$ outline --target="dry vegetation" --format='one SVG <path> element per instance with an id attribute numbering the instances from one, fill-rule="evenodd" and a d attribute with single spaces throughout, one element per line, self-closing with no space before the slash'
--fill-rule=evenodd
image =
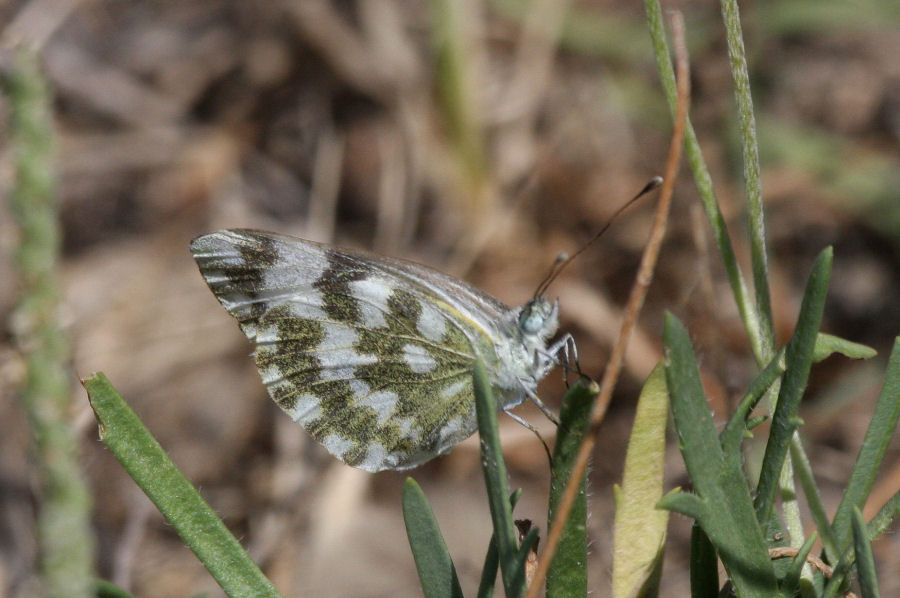
<path id="1" fill-rule="evenodd" d="M 565 19 L 554 2 L 473 2 L 449 28 L 453 51 L 442 55 L 428 3 L 416 1 L 153 2 L 29 0 L 0 4 L 3 41 L 37 40 L 54 94 L 64 246 L 64 318 L 74 344 L 73 386 L 85 468 L 93 489 L 100 572 L 140 596 L 184 596 L 219 590 L 101 445 L 76 376 L 103 369 L 286 596 L 417 596 L 419 591 L 398 508 L 402 474 L 364 474 L 332 460 L 268 400 L 248 357 L 249 345 L 204 285 L 186 248 L 191 237 L 229 225 L 260 228 L 410 257 L 462 276 L 512 305 L 528 298 L 559 251 L 573 251 L 663 165 L 670 127 L 638 2 L 576 2 Z M 835 265 L 825 330 L 885 351 L 900 330 L 900 26 L 889 0 L 865 2 L 851 14 L 790 0 L 744 6 L 745 33 L 756 92 L 777 329 L 787 339 L 810 263 L 822 246 L 835 244 Z M 717 413 L 724 414 L 753 371 L 743 334 L 688 173 L 677 186 L 670 234 L 612 411 L 604 425 L 592 476 L 592 588 L 606 596 L 613 485 L 617 480 L 636 390 L 660 355 L 661 309 L 676 311 L 691 329 Z M 561 298 L 563 326 L 577 337 L 584 370 L 599 377 L 646 234 L 651 205 L 634 208 L 550 290 Z M 731 84 L 716 3 L 683 2 L 695 76 L 692 114 L 740 257 L 747 253 L 738 205 L 741 183 Z M 28 428 L 13 392 L 23 373 L 3 327 L 0 355 L 0 595 L 29 596 L 36 549 L 32 524 L 35 503 Z M 871 410 L 884 366 L 832 358 L 814 369 L 802 428 L 828 504 L 835 505 Z M 467 589 L 474 587 L 490 530 L 475 447 L 471 441 L 415 472 L 432 502 Z M 544 525 L 547 462 L 536 440 L 511 421 L 503 421 L 513 485 L 526 488 L 518 513 Z M 875 544 L 884 596 L 900 595 L 900 539 L 890 533 Z M 16 295 L 8 257 L 16 235 L 12 224 L 0 210 L 0 315 L 5 321 Z M 683 551 L 671 550 L 664 577 L 665 596 L 688 595 Z M 900 446 L 894 444 L 871 507 L 900 489 Z M 0 146 L 0 190 L 11 185 L 7 143 Z M 671 486 L 684 482 L 677 450 L 671 447 Z M 688 521 L 674 517 L 672 545 L 684 544 Z M 542 391 L 551 404 L 561 391 L 555 374 Z"/>

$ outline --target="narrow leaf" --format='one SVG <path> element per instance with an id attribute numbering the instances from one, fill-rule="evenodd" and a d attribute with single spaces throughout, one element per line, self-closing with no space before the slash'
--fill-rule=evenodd
<path id="1" fill-rule="evenodd" d="M 497 572 L 499 568 L 499 555 L 494 535 L 492 534 L 489 543 L 484 562 L 477 592 L 477 598 L 492 598 L 494 589 Z"/>
<path id="2" fill-rule="evenodd" d="M 664 497 L 659 506 L 696 512 L 698 521 L 714 546 L 728 573 L 738 595 L 768 598 L 777 594 L 775 574 L 761 529 L 754 513 L 749 490 L 742 469 L 724 457 L 700 381 L 699 372 L 687 332 L 674 315 L 666 314 L 664 341 L 666 352 L 666 377 L 674 420 L 682 454 L 697 496 L 680 493 Z"/>
<path id="3" fill-rule="evenodd" d="M 506 467 L 502 455 L 496 416 L 496 405 L 483 363 L 479 360 L 475 364 L 473 377 L 483 470 L 497 547 L 503 584 L 508 598 L 516 598 L 524 591 L 524 570 L 516 569 L 517 539 L 510 506 Z"/>
<path id="4" fill-rule="evenodd" d="M 844 552 L 833 568 L 832 574 L 829 580 L 828 580 L 822 593 L 822 598 L 834 598 L 837 596 L 841 596 L 846 592 L 847 588 L 846 580 L 856 562 L 855 552 L 850 545 Z"/>
<path id="5" fill-rule="evenodd" d="M 693 350 L 686 331 L 681 323 L 672 314 L 666 314 L 666 324 L 664 338 L 666 353 L 666 377 L 676 428 L 678 432 L 681 451 L 695 487 L 701 496 L 716 486 L 718 473 L 724 467 L 724 457 L 712 416 L 708 408 Z"/>
<path id="6" fill-rule="evenodd" d="M 709 510 L 705 501 L 700 497 L 695 494 L 688 492 L 677 490 L 665 495 L 659 502 L 657 506 L 660 508 L 676 512 L 694 519 L 699 522 L 707 519 Z"/>
<path id="7" fill-rule="evenodd" d="M 420 486 L 411 478 L 407 478 L 403 489 L 402 510 L 408 538 L 425 598 L 462 598 L 462 593 L 455 568 L 432 510 Z"/>
<path id="8" fill-rule="evenodd" d="M 824 308 L 832 260 L 832 249 L 827 247 L 818 257 L 811 272 L 802 303 L 795 332 L 786 349 L 786 370 L 773 417 L 771 430 L 762 465 L 755 503 L 758 520 L 767 524 L 771 518 L 774 501 L 783 464 L 787 454 L 791 438 L 799 424 L 798 414 L 800 402 L 806 387 L 813 356 L 813 351 Z"/>
<path id="9" fill-rule="evenodd" d="M 852 525 L 855 551 L 859 581 L 862 598 L 880 598 L 874 560 L 870 543 L 867 534 L 867 527 L 859 508 L 854 506 L 852 514 Z"/>
<path id="10" fill-rule="evenodd" d="M 884 505 L 867 525 L 870 540 L 874 539 L 886 531 L 894 520 L 900 515 L 900 492 L 898 492 Z M 847 575 L 855 561 L 853 551 L 848 548 L 837 562 L 832 577 L 827 584 L 822 598 L 832 598 L 837 595 Z"/>
<path id="11" fill-rule="evenodd" d="M 166 519 L 212 575 L 228 596 L 237 597 L 249 596 L 276 597 L 280 595 L 205 501 L 178 469 L 155 439 L 102 373 L 98 373 L 82 381 L 99 426 L 100 438 L 134 480 L 154 503 Z"/>
<path id="12" fill-rule="evenodd" d="M 492 534 L 489 543 L 484 562 L 477 595 L 478 598 L 491 598 L 493 594 L 498 568 L 499 570 L 499 555 L 494 535 Z M 513 511 L 522 493 L 522 489 L 518 489 L 510 495 L 510 506 Z"/>
<path id="13" fill-rule="evenodd" d="M 645 383 L 639 399 L 625 460 L 622 487 L 616 494 L 616 514 L 615 521 L 612 588 L 614 598 L 655 595 L 658 589 L 669 513 L 656 507 L 663 494 L 663 484 L 666 431 L 669 399 L 666 387 L 664 367 L 659 363 Z"/>
<path id="14" fill-rule="evenodd" d="M 695 521 L 692 527 L 691 540 L 690 567 L 690 576 L 691 598 L 716 598 L 719 592 L 718 559 L 714 547 L 707 536 L 697 522 Z"/>
<path id="15" fill-rule="evenodd" d="M 895 342 L 886 371 L 884 383 L 849 480 L 834 518 L 833 531 L 839 547 L 843 548 L 849 543 L 850 529 L 850 517 L 853 507 L 862 507 L 871 489 L 887 448 L 892 438 L 900 416 L 900 337 Z M 838 555 L 830 554 L 833 559 Z"/>
<path id="16" fill-rule="evenodd" d="M 779 352 L 776 356 L 752 382 L 748 391 L 745 396 L 739 403 L 737 408 L 720 435 L 720 441 L 726 458 L 739 461 L 743 458 L 740 448 L 746 432 L 750 427 L 748 419 L 750 414 L 764 394 L 785 370 L 785 365 L 783 352 Z"/>
<path id="17" fill-rule="evenodd" d="M 900 492 L 894 494 L 890 500 L 882 507 L 876 515 L 869 523 L 869 532 L 870 538 L 876 538 L 887 530 L 890 525 L 900 514 Z"/>
<path id="18" fill-rule="evenodd" d="M 799 438 L 795 435 L 790 445 L 793 466 L 804 493 L 807 505 L 827 554 L 836 554 L 836 544 L 831 523 L 818 487 L 815 481 L 810 461 L 800 444 Z"/>
<path id="19" fill-rule="evenodd" d="M 546 578 L 546 594 L 547 598 L 585 596 L 587 592 L 587 527 L 586 480 L 583 478 Z M 578 380 L 564 396 L 560 417 L 560 424 L 554 449 L 550 491 L 548 520 L 553 521 L 557 508 L 572 470 L 578 450 L 588 426 L 591 406 L 598 389 L 596 383 Z"/>
<path id="20" fill-rule="evenodd" d="M 800 584 L 802 571 L 806 563 L 806 560 L 817 538 L 817 534 L 813 533 L 807 538 L 799 549 L 798 554 L 794 557 L 782 583 L 782 590 L 792 596 L 795 594 Z"/>
<path id="21" fill-rule="evenodd" d="M 852 359 L 869 359 L 877 355 L 877 351 L 873 348 L 832 335 L 825 333 L 819 332 L 816 340 L 814 352 L 814 361 L 819 362 L 836 353 Z"/>

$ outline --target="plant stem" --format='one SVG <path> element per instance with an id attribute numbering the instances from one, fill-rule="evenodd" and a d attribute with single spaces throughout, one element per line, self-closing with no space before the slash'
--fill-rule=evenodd
<path id="1" fill-rule="evenodd" d="M 765 226 L 760 177 L 759 155 L 751 91 L 738 7 L 736 0 L 722 0 L 721 4 L 732 73 L 735 85 L 735 92 L 742 143 L 747 201 L 748 220 L 753 276 L 762 345 L 762 356 L 767 363 L 774 356 L 774 339 L 771 303 L 768 280 Z"/>
<path id="2" fill-rule="evenodd" d="M 719 207 L 710 174 L 703 157 L 701 149 L 689 118 L 685 128 L 685 154 L 692 171 L 704 210 L 708 220 L 724 266 L 740 316 L 744 324 L 757 364 L 762 367 L 771 360 L 764 358 L 764 346 L 756 307 L 750 297 L 746 283 L 741 273 L 722 212 Z M 665 94 L 674 119 L 677 100 L 675 75 L 666 40 L 661 8 L 658 0 L 645 0 L 645 10 L 657 64 Z"/>
<path id="3" fill-rule="evenodd" d="M 27 371 L 21 398 L 35 439 L 36 457 L 40 478 L 40 489 L 37 534 L 41 556 L 40 571 L 45 597 L 85 597 L 93 594 L 93 553 L 95 543 L 89 521 L 91 506 L 90 496 L 78 464 L 78 439 L 67 419 L 71 395 L 71 374 L 66 366 L 70 358 L 69 342 L 56 320 L 60 293 L 57 273 L 60 240 L 53 170 L 53 140 L 49 93 L 35 55 L 23 50 L 15 54 L 14 65 L 3 81 L 10 108 L 10 136 L 15 162 L 15 185 L 9 196 L 10 210 L 19 227 L 19 241 L 15 254 L 21 288 L 16 314 L 16 340 L 23 353 Z"/>

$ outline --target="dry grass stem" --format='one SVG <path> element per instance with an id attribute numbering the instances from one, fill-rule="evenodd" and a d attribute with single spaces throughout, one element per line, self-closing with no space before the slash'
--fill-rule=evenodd
<path id="1" fill-rule="evenodd" d="M 606 412 L 623 363 L 626 347 L 651 281 L 665 232 L 674 184 L 680 164 L 683 142 L 683 133 L 689 107 L 689 66 L 681 15 L 677 12 L 672 15 L 673 46 L 675 50 L 678 92 L 678 103 L 662 189 L 652 229 L 628 303 L 619 339 L 614 348 L 600 385 L 600 392 L 592 410 L 591 419 L 591 433 L 586 435 L 579 449 L 578 456 L 555 517 L 550 526 L 545 549 L 526 598 L 537 598 L 560 540 L 562 532 L 578 491 L 580 481 L 585 474 L 596 440 L 596 432 Z"/>

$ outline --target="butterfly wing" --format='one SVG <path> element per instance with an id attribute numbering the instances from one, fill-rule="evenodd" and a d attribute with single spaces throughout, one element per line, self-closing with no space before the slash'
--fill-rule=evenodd
<path id="1" fill-rule="evenodd" d="M 410 468 L 446 451 L 476 428 L 470 370 L 477 353 L 490 365 L 498 363 L 493 340 L 499 332 L 495 327 L 511 312 L 506 306 L 466 284 L 418 264 L 334 248 L 299 239 L 259 231 L 233 230 L 213 233 L 195 239 L 190 248 L 207 283 L 224 307 L 237 319 L 248 338 L 256 344 L 256 364 L 272 398 L 330 452 L 348 464 L 370 471 Z"/>

